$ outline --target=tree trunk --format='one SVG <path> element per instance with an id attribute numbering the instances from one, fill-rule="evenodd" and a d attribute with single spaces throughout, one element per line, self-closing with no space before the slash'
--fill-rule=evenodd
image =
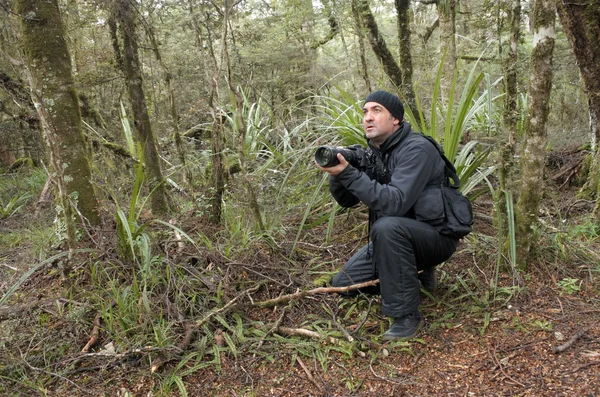
<path id="1" fill-rule="evenodd" d="M 352 0 L 352 11 L 355 23 L 356 34 L 357 34 L 359 45 L 359 56 L 361 64 L 360 73 L 365 83 L 365 86 L 368 92 L 372 92 L 372 89 L 368 73 L 368 67 L 365 54 L 364 38 L 363 25 L 360 18 L 360 14 L 358 10 L 357 4 L 359 0 Z"/>
<path id="2" fill-rule="evenodd" d="M 406 99 L 407 104 L 415 117 L 418 118 L 418 110 L 416 106 L 416 99 L 412 80 L 413 72 L 411 49 L 410 12 L 409 6 L 411 0 L 395 0 L 395 4 L 397 12 L 398 30 L 398 36 L 400 47 L 400 55 L 399 60 L 403 86 L 399 87 L 401 93 Z"/>
<path id="3" fill-rule="evenodd" d="M 377 24 L 369 6 L 368 0 L 358 0 L 357 4 L 360 15 L 360 19 L 368 32 L 371 46 L 375 54 L 380 61 L 385 72 L 395 86 L 399 89 L 403 86 L 402 79 L 402 73 L 400 69 L 380 32 Z"/>
<path id="4" fill-rule="evenodd" d="M 213 47 L 213 41 L 207 28 L 207 35 L 208 39 L 205 43 L 202 30 L 193 8 L 193 1 L 189 0 L 189 10 L 198 43 L 200 51 L 208 50 L 208 55 L 201 53 L 204 69 L 210 88 L 210 92 L 208 98 L 208 104 L 211 114 L 213 120 L 212 125 L 211 137 L 213 193 L 210 199 L 209 221 L 215 224 L 220 224 L 222 217 L 222 202 L 225 191 L 226 172 L 224 152 L 225 144 L 221 111 L 218 106 L 219 102 L 218 81 L 221 71 L 225 48 L 223 45 L 218 60 Z M 221 42 L 226 41 L 226 26 L 222 26 L 221 38 Z M 209 65 L 208 59 L 212 59 L 213 64 Z M 211 75 L 208 71 L 213 70 Z"/>
<path id="5" fill-rule="evenodd" d="M 190 169 L 186 165 L 185 151 L 179 128 L 179 114 L 177 110 L 177 104 L 176 100 L 172 74 L 162 57 L 159 48 L 154 32 L 154 30 L 150 24 L 146 24 L 147 32 L 151 42 L 154 53 L 163 71 L 166 84 L 168 89 L 172 123 L 174 134 L 174 138 L 177 154 L 182 167 L 184 171 L 183 176 L 184 183 L 188 185 L 192 183 L 192 174 Z"/>
<path id="6" fill-rule="evenodd" d="M 541 199 L 545 161 L 545 149 L 547 138 L 546 124 L 548 119 L 549 103 L 553 72 L 552 67 L 552 60 L 555 38 L 555 9 L 553 0 L 536 0 L 533 13 L 533 47 L 531 57 L 527 116 L 525 128 L 526 136 L 520 165 L 521 173 L 521 181 L 518 201 L 516 207 L 517 259 L 520 268 L 525 270 L 528 262 L 531 257 L 531 248 L 535 242 L 534 230 L 538 217 L 539 204 Z"/>
<path id="7" fill-rule="evenodd" d="M 22 16 L 21 21 L 24 49 L 29 72 L 31 95 L 41 122 L 48 146 L 57 184 L 59 188 L 67 225 L 72 223 L 70 216 L 71 203 L 77 203 L 77 210 L 93 225 L 98 225 L 100 221 L 98 210 L 98 203 L 91 180 L 90 165 L 86 153 L 81 124 L 81 116 L 76 92 L 72 75 L 71 62 L 57 0 L 34 1 L 30 0 L 17 0 L 16 5 L 17 12 Z"/>
<path id="8" fill-rule="evenodd" d="M 160 163 L 160 160 L 146 105 L 141 68 L 138 52 L 138 44 L 135 32 L 136 22 L 136 11 L 133 7 L 133 3 L 129 0 L 118 0 L 115 6 L 115 19 L 118 23 L 118 27 L 123 41 L 123 52 L 122 61 L 128 92 L 130 97 L 136 130 L 143 149 L 146 176 L 148 180 L 151 194 L 151 204 L 152 212 L 156 215 L 163 215 L 168 213 L 169 209 L 168 198 Z"/>
<path id="9" fill-rule="evenodd" d="M 584 190 L 592 195 L 596 194 L 596 206 L 594 212 L 596 218 L 600 223 L 600 152 L 598 143 L 600 142 L 600 3 L 596 1 L 572 1 L 558 0 L 557 5 L 558 14 L 564 30 L 569 40 L 577 61 L 588 99 L 592 148 L 594 155 L 587 182 Z"/>
<path id="10" fill-rule="evenodd" d="M 442 77 L 440 86 L 442 99 L 447 102 L 453 81 L 456 68 L 456 58 L 457 60 L 455 41 L 455 26 L 456 0 L 439 0 L 437 4 L 439 16 L 440 52 L 445 55 L 444 63 L 442 67 Z"/>
<path id="11" fill-rule="evenodd" d="M 497 192 L 496 203 L 496 209 L 499 221 L 498 232 L 501 241 L 507 241 L 506 238 L 508 229 L 506 225 L 507 215 L 505 196 L 505 192 L 512 191 L 512 173 L 514 170 L 514 159 L 518 120 L 518 100 L 517 81 L 518 59 L 518 46 L 520 35 L 520 23 L 521 9 L 520 0 L 507 0 L 507 11 L 510 28 L 510 37 L 508 50 L 504 61 L 505 73 L 504 127 L 507 134 L 505 143 L 500 150 L 500 157 L 498 173 L 500 187 Z M 498 248 L 506 253 L 506 247 L 503 246 Z"/>
<path id="12" fill-rule="evenodd" d="M 260 206 L 253 186 L 248 175 L 245 159 L 245 153 L 244 146 L 247 126 L 243 116 L 243 99 L 241 94 L 238 89 L 234 86 L 230 59 L 227 46 L 227 40 L 223 40 L 222 44 L 224 47 L 224 59 L 226 64 L 227 80 L 229 88 L 235 99 L 236 112 L 236 121 L 238 132 L 238 149 L 239 163 L 243 180 L 244 186 L 248 195 L 249 204 L 256 222 L 261 233 L 266 230 L 262 218 Z M 234 5 L 229 5 L 229 0 L 224 0 L 223 24 L 225 31 L 224 36 L 227 37 L 227 27 L 229 15 Z"/>

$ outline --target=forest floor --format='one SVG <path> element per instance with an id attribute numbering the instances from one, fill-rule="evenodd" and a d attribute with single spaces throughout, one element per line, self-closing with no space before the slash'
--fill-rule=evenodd
<path id="1" fill-rule="evenodd" d="M 416 339 L 400 342 L 382 342 L 381 335 L 390 324 L 381 314 L 379 297 L 364 295 L 348 299 L 329 293 L 310 295 L 273 307 L 261 307 L 255 303 L 300 290 L 314 289 L 315 274 L 333 272 L 364 240 L 350 233 L 340 235 L 333 243 L 323 244 L 321 233 L 308 234 L 293 258 L 274 253 L 264 244 L 258 244 L 236 263 L 213 257 L 206 260 L 222 267 L 226 276 L 235 279 L 236 290 L 224 291 L 224 303 L 238 294 L 240 300 L 200 328 L 186 351 L 197 353 L 170 361 L 153 374 L 150 367 L 158 361 L 151 345 L 124 352 L 109 351 L 110 342 L 101 326 L 97 346 L 88 353 L 80 353 L 90 336 L 95 312 L 78 308 L 77 302 L 85 294 L 66 296 L 54 263 L 48 271 L 36 272 L 21 285 L 8 306 L 0 306 L 0 396 L 177 396 L 186 394 L 190 396 L 600 396 L 600 268 L 571 257 L 545 253 L 522 274 L 502 269 L 496 274 L 495 233 L 489 220 L 491 205 L 477 204 L 474 209 L 479 215 L 474 234 L 461 243 L 456 254 L 438 269 L 440 284 L 435 294 L 422 293 L 421 310 L 426 322 Z M 16 280 L 18 264 L 29 259 L 17 248 L 3 252 L 0 270 L 0 296 L 6 293 Z M 282 327 L 313 330 L 321 339 L 285 334 Z M 340 231 L 353 225 L 356 215 L 341 216 Z M 0 224 L 3 228 L 14 230 L 20 226 L 15 221 Z M 261 289 L 243 294 L 262 281 Z M 193 220 L 188 220 L 186 231 L 196 226 Z M 82 280 L 80 290 L 88 288 Z"/>

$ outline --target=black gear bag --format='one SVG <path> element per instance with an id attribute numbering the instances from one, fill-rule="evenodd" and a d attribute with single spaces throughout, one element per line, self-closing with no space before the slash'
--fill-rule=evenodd
<path id="1" fill-rule="evenodd" d="M 472 206 L 468 198 L 465 197 L 459 189 L 461 185 L 460 180 L 452 163 L 445 155 L 439 144 L 430 136 L 423 134 L 422 135 L 435 146 L 445 163 L 445 176 L 444 181 L 441 186 L 441 199 L 442 203 L 439 203 L 439 217 L 432 222 L 425 219 L 422 220 L 431 224 L 442 234 L 449 235 L 461 239 L 470 233 L 472 229 L 471 227 L 474 221 L 473 216 Z M 423 208 L 424 212 L 431 213 L 431 207 L 427 208 Z M 430 192 L 439 197 L 439 191 L 434 192 Z M 415 213 L 420 212 L 415 207 Z M 427 188 L 425 193 L 427 196 Z"/>

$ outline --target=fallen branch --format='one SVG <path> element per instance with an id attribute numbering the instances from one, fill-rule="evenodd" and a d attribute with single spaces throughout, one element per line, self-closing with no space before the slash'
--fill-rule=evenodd
<path id="1" fill-rule="evenodd" d="M 220 308 L 212 311 L 200 320 L 199 319 L 193 327 L 197 329 L 201 327 L 206 323 L 213 317 L 218 314 L 225 312 L 235 306 L 238 300 L 249 293 L 257 291 L 262 285 L 262 282 L 253 287 L 240 293 L 226 304 Z"/>
<path id="2" fill-rule="evenodd" d="M 338 345 L 342 344 L 340 340 L 329 336 L 324 336 L 314 331 L 309 330 L 301 328 L 278 327 L 276 331 L 278 333 L 290 336 L 302 336 L 314 339 L 321 340 L 325 341 L 331 344 Z"/>
<path id="3" fill-rule="evenodd" d="M 289 336 L 301 336 L 310 338 L 322 341 L 329 343 L 333 345 L 342 345 L 342 340 L 329 336 L 325 336 L 313 331 L 301 328 L 278 327 L 276 332 L 282 334 Z M 357 354 L 361 356 L 361 357 L 365 357 L 367 354 L 357 349 Z"/>
<path id="4" fill-rule="evenodd" d="M 556 355 L 564 351 L 570 347 L 581 337 L 588 331 L 588 328 L 586 328 L 572 336 L 567 342 L 554 348 L 553 351 Z"/>
<path id="5" fill-rule="evenodd" d="M 319 287 L 314 289 L 296 292 L 296 293 L 285 295 L 272 299 L 256 303 L 256 305 L 263 307 L 269 307 L 295 299 L 298 299 L 310 295 L 325 293 L 337 293 L 346 292 L 363 288 L 376 285 L 379 283 L 379 279 L 366 282 L 345 287 Z"/>
<path id="6" fill-rule="evenodd" d="M 303 362 L 297 355 L 296 358 L 296 359 L 306 374 L 309 379 L 317 388 L 317 389 L 321 390 L 321 387 L 316 381 L 310 372 L 310 371 Z"/>
<path id="7" fill-rule="evenodd" d="M 83 353 L 88 353 L 90 349 L 91 348 L 96 344 L 99 338 L 99 331 L 102 313 L 98 312 L 95 317 L 93 321 L 93 327 L 91 333 L 90 338 L 86 345 L 85 345 L 81 351 Z"/>
<path id="8" fill-rule="evenodd" d="M 196 329 L 191 322 L 185 321 L 184 323 L 185 333 L 182 341 L 178 344 L 177 348 L 177 352 L 182 352 L 186 350 L 192 342 Z M 170 361 L 174 360 L 178 355 L 168 357 L 164 357 L 156 361 L 151 367 L 151 373 L 155 373 L 165 364 Z"/>

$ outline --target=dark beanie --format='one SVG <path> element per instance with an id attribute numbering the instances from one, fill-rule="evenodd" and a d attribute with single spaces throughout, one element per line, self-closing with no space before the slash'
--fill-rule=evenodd
<path id="1" fill-rule="evenodd" d="M 403 104 L 397 96 L 386 91 L 382 90 L 378 90 L 369 94 L 365 100 L 365 103 L 370 102 L 375 102 L 380 104 L 384 106 L 391 114 L 393 116 L 399 120 L 403 121 L 404 109 Z"/>

